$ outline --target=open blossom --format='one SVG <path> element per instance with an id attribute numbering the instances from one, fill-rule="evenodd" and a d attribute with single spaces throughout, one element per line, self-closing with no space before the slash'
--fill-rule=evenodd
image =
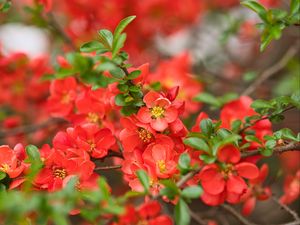
<path id="1" fill-rule="evenodd" d="M 144 101 L 146 105 L 146 106 L 142 107 L 138 112 L 137 117 L 141 122 L 148 124 L 150 124 L 153 129 L 161 132 L 168 128 L 168 125 L 173 122 L 178 118 L 178 110 L 170 100 L 164 96 L 156 92 L 152 91 L 149 91 L 144 97 Z"/>
<path id="2" fill-rule="evenodd" d="M 115 138 L 112 133 L 108 128 L 103 128 L 101 129 L 95 124 L 88 123 L 81 126 L 77 126 L 74 128 L 68 128 L 66 132 L 60 132 L 54 137 L 53 142 L 55 148 L 63 149 L 70 148 L 80 149 L 85 151 L 95 158 L 101 158 L 107 155 L 110 147 L 112 147 L 115 143 Z"/>
<path id="3" fill-rule="evenodd" d="M 1 147 L 0 145 L 0 171 L 6 173 L 10 178 L 14 178 L 18 176 L 22 173 L 25 168 L 25 166 L 18 158 L 18 153 L 6 145 L 2 145 Z"/>
<path id="4" fill-rule="evenodd" d="M 160 224 L 168 225 L 172 225 L 173 223 L 170 217 L 166 215 L 161 214 L 161 207 L 158 201 L 149 201 L 144 203 L 137 208 L 135 208 L 131 205 L 128 205 L 126 208 L 125 214 L 120 216 L 118 222 L 114 222 L 110 225 L 129 225 L 127 224 L 136 225 L 144 224 L 151 225 L 162 225 Z"/>
<path id="5" fill-rule="evenodd" d="M 263 184 L 268 174 L 269 169 L 267 164 L 263 164 L 261 168 L 260 169 L 258 177 L 254 179 L 249 179 L 249 187 L 246 193 L 242 196 L 243 206 L 242 211 L 243 215 L 250 215 L 254 209 L 257 200 L 263 201 L 269 199 L 272 193 L 270 188 L 268 187 L 264 187 Z"/>
<path id="6" fill-rule="evenodd" d="M 60 80 L 55 80 L 51 83 L 50 90 L 50 96 L 48 99 L 48 107 L 50 112 L 52 116 L 63 117 L 69 115 L 72 111 L 73 110 L 76 96 L 76 91 L 77 85 L 76 81 L 74 77 L 68 77 L 68 78 Z"/>
<path id="7" fill-rule="evenodd" d="M 222 204 L 225 200 L 230 203 L 234 204 L 239 202 L 241 197 L 247 190 L 247 184 L 243 178 L 252 179 L 256 178 L 259 174 L 259 171 L 255 164 L 250 163 L 246 162 L 240 162 L 240 152 L 233 145 L 229 145 L 219 149 L 218 158 L 220 164 L 215 163 L 206 166 L 201 170 L 199 174 L 199 178 L 204 189 L 204 193 L 201 197 L 205 204 L 212 205 L 217 205 Z"/>
<path id="8" fill-rule="evenodd" d="M 168 178 L 175 174 L 177 170 L 176 168 L 177 166 L 176 159 L 177 155 L 171 147 L 172 146 L 160 144 L 150 144 L 146 149 L 143 154 L 143 158 L 145 163 L 145 166 L 149 168 L 149 170 L 159 178 Z"/>

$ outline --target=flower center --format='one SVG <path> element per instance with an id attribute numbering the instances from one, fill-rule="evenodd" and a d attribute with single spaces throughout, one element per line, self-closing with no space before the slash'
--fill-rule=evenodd
<path id="1" fill-rule="evenodd" d="M 66 104 L 70 103 L 71 99 L 70 95 L 67 93 L 63 94 L 63 95 L 61 99 L 61 103 Z"/>
<path id="2" fill-rule="evenodd" d="M 164 160 L 159 160 L 157 163 L 158 167 L 160 172 L 162 173 L 166 171 L 166 165 Z"/>
<path id="3" fill-rule="evenodd" d="M 86 121 L 93 123 L 97 123 L 99 119 L 99 117 L 96 113 L 90 112 L 89 112 L 86 119 L 88 120 Z"/>
<path id="4" fill-rule="evenodd" d="M 229 175 L 233 173 L 234 171 L 234 166 L 232 164 L 228 164 L 224 167 L 226 168 L 223 168 L 221 172 L 224 178 L 227 179 Z"/>
<path id="5" fill-rule="evenodd" d="M 137 224 L 138 225 L 148 225 L 148 222 L 145 220 L 139 220 Z"/>
<path id="6" fill-rule="evenodd" d="M 90 152 L 94 150 L 95 150 L 96 146 L 96 145 L 93 140 L 88 140 L 87 142 L 90 146 L 90 151 L 89 149 Z"/>
<path id="7" fill-rule="evenodd" d="M 7 164 L 5 163 L 1 165 L 0 170 L 1 171 L 5 172 L 6 174 L 10 168 L 11 167 Z"/>
<path id="8" fill-rule="evenodd" d="M 61 168 L 56 168 L 58 169 L 54 169 L 53 172 L 54 177 L 60 178 L 63 179 L 67 176 L 67 173 L 65 169 Z"/>
<path id="9" fill-rule="evenodd" d="M 143 128 L 138 128 L 138 131 L 139 137 L 142 141 L 147 143 L 150 142 L 153 136 L 150 132 Z"/>
<path id="10" fill-rule="evenodd" d="M 164 108 L 163 108 L 159 106 L 154 106 L 151 110 L 152 117 L 156 119 L 157 118 L 163 117 L 164 116 L 164 112 L 165 112 Z"/>

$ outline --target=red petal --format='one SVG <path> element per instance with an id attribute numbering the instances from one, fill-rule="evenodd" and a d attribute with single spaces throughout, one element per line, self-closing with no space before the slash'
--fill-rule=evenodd
<path id="1" fill-rule="evenodd" d="M 250 215 L 252 212 L 254 208 L 256 203 L 256 198 L 254 197 L 250 197 L 252 198 L 247 199 L 244 204 L 242 210 L 242 214 L 246 216 Z"/>
<path id="2" fill-rule="evenodd" d="M 233 175 L 231 175 L 227 181 L 227 188 L 228 192 L 232 192 L 234 193 L 241 194 L 246 191 L 247 187 L 247 186 L 245 182 L 241 177 Z"/>
<path id="3" fill-rule="evenodd" d="M 151 113 L 149 109 L 147 107 L 144 107 L 140 108 L 137 114 L 137 117 L 141 122 L 146 123 L 150 123 L 152 119 L 151 117 Z"/>
<path id="4" fill-rule="evenodd" d="M 256 165 L 251 163 L 245 162 L 243 162 L 236 165 L 235 168 L 240 176 L 241 176 L 248 179 L 254 179 L 258 177 L 259 173 L 259 171 Z"/>
<path id="5" fill-rule="evenodd" d="M 231 163 L 237 163 L 240 159 L 241 155 L 239 149 L 232 145 L 227 145 L 218 150 L 218 160 L 222 162 Z"/>
<path id="6" fill-rule="evenodd" d="M 164 114 L 165 117 L 164 117 L 167 122 L 169 123 L 173 122 L 177 119 L 178 115 L 178 113 L 177 109 L 173 107 L 169 107 Z"/>
<path id="7" fill-rule="evenodd" d="M 210 194 L 215 195 L 219 194 L 224 191 L 225 185 L 225 181 L 222 176 L 222 175 L 218 173 L 213 177 L 211 177 L 211 179 L 206 181 L 202 181 L 201 183 L 203 187 L 203 188 L 206 192 Z"/>
<path id="8" fill-rule="evenodd" d="M 165 119 L 157 118 L 158 119 L 153 119 L 150 123 L 152 128 L 157 131 L 161 132 L 165 130 L 168 126 L 168 124 Z"/>

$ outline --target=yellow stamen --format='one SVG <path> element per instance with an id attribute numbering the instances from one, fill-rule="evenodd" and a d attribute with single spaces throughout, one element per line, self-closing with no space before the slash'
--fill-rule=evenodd
<path id="1" fill-rule="evenodd" d="M 160 172 L 163 173 L 166 171 L 166 165 L 164 160 L 159 160 L 157 163 L 158 167 Z"/>
<path id="2" fill-rule="evenodd" d="M 164 112 L 165 112 L 164 108 L 163 108 L 159 106 L 156 106 L 152 108 L 151 111 L 152 117 L 156 119 L 157 118 L 163 117 L 164 116 Z"/>
<path id="3" fill-rule="evenodd" d="M 67 176 L 67 173 L 65 169 L 61 168 L 56 168 L 58 169 L 54 169 L 53 172 L 54 177 L 60 178 L 63 179 Z"/>
<path id="4" fill-rule="evenodd" d="M 147 143 L 150 142 L 153 136 L 150 132 L 143 128 L 138 128 L 138 131 L 139 137 L 142 141 Z"/>

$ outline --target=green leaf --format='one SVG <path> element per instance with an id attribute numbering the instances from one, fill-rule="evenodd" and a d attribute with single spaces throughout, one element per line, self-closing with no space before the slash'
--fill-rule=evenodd
<path id="1" fill-rule="evenodd" d="M 132 71 L 126 78 L 130 80 L 132 80 L 140 76 L 141 72 L 140 70 L 134 70 L 136 71 Z"/>
<path id="2" fill-rule="evenodd" d="M 0 181 L 4 179 L 6 177 L 6 173 L 2 172 L 1 170 L 0 173 Z"/>
<path id="3" fill-rule="evenodd" d="M 118 106 L 125 106 L 128 104 L 125 102 L 125 98 L 124 94 L 119 94 L 115 96 L 115 104 Z"/>
<path id="4" fill-rule="evenodd" d="M 26 152 L 30 159 L 30 160 L 35 161 L 41 161 L 40 156 L 39 150 L 36 146 L 32 145 L 28 145 L 26 148 Z"/>
<path id="5" fill-rule="evenodd" d="M 137 176 L 142 185 L 143 185 L 145 192 L 149 192 L 150 184 L 150 180 L 147 173 L 143 170 L 137 170 L 136 173 Z"/>
<path id="6" fill-rule="evenodd" d="M 124 72 L 121 68 L 117 67 L 115 67 L 115 68 L 109 71 L 113 77 L 120 79 L 124 78 L 125 77 L 125 73 Z"/>
<path id="7" fill-rule="evenodd" d="M 273 153 L 273 149 L 265 148 L 261 148 L 260 151 L 260 153 L 264 156 L 268 157 L 272 155 Z"/>
<path id="8" fill-rule="evenodd" d="M 96 51 L 104 53 L 104 52 L 108 51 L 100 42 L 96 41 L 93 41 L 85 43 L 80 47 L 80 51 L 83 52 L 87 53 Z"/>
<path id="9" fill-rule="evenodd" d="M 8 11 L 11 7 L 12 3 L 9 1 L 7 1 L 5 0 L 3 4 L 1 0 L 0 5 L 0 12 L 7 13 L 5 12 L 9 12 Z"/>
<path id="10" fill-rule="evenodd" d="M 180 171 L 185 172 L 189 170 L 191 161 L 190 157 L 188 153 L 182 153 L 179 158 L 178 162 L 178 166 L 180 170 Z"/>
<path id="11" fill-rule="evenodd" d="M 299 12 L 300 8 L 300 1 L 298 0 L 291 0 L 290 7 L 290 15 L 293 15 Z"/>
<path id="12" fill-rule="evenodd" d="M 266 148 L 272 149 L 275 148 L 276 144 L 277 144 L 276 140 L 268 140 L 265 144 Z"/>
<path id="13" fill-rule="evenodd" d="M 190 199 L 194 199 L 198 198 L 202 195 L 203 191 L 203 189 L 199 186 L 190 186 L 186 188 L 182 191 L 181 195 L 182 197 Z"/>
<path id="14" fill-rule="evenodd" d="M 222 104 L 221 103 L 217 98 L 210 94 L 205 92 L 198 94 L 194 99 L 195 101 L 200 102 L 206 103 L 216 107 L 221 107 Z"/>
<path id="15" fill-rule="evenodd" d="M 215 162 L 216 160 L 217 159 L 213 156 L 202 154 L 201 156 L 200 154 L 200 159 L 204 161 L 206 164 L 210 164 Z"/>
<path id="16" fill-rule="evenodd" d="M 242 2 L 241 3 L 241 4 L 249 8 L 258 14 L 261 19 L 266 22 L 267 22 L 267 10 L 262 5 L 255 1 L 244 1 Z"/>
<path id="17" fill-rule="evenodd" d="M 101 29 L 103 30 L 98 31 L 100 41 L 104 46 L 106 48 L 110 50 L 111 50 L 113 42 L 113 33 L 112 35 L 111 31 L 105 29 Z"/>
<path id="18" fill-rule="evenodd" d="M 197 150 L 201 150 L 207 152 L 211 151 L 210 150 L 209 147 L 205 141 L 199 138 L 195 137 L 189 137 L 184 140 L 184 144 L 185 144 Z"/>
<path id="19" fill-rule="evenodd" d="M 176 225 L 189 225 L 190 221 L 190 217 L 189 210 L 188 206 L 184 200 L 180 198 L 175 207 L 174 214 Z"/>
<path id="20" fill-rule="evenodd" d="M 127 35 L 124 33 L 120 35 L 116 40 L 116 41 L 113 42 L 112 51 L 112 57 L 115 58 L 115 57 L 120 50 L 122 47 L 123 49 L 124 44 L 126 40 Z"/>
<path id="21" fill-rule="evenodd" d="M 120 21 L 120 22 L 115 29 L 114 34 L 114 38 L 117 39 L 118 39 L 118 38 L 123 31 L 136 17 L 137 16 L 130 16 L 128 17 L 127 17 Z"/>
<path id="22" fill-rule="evenodd" d="M 246 135 L 245 138 L 246 141 L 251 142 L 255 142 L 261 144 L 263 143 L 254 135 Z"/>
<path id="23" fill-rule="evenodd" d="M 211 119 L 203 119 L 200 123 L 201 132 L 205 134 L 208 137 L 210 137 L 213 131 L 213 124 Z"/>

